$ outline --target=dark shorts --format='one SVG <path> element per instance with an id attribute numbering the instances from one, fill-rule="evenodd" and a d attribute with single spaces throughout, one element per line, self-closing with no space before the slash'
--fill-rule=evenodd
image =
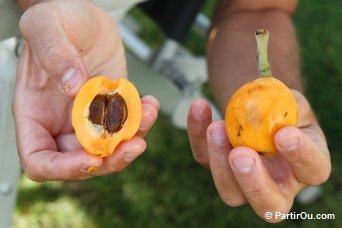
<path id="1" fill-rule="evenodd" d="M 182 42 L 185 38 L 190 30 L 191 26 L 192 26 L 196 16 L 201 9 L 205 1 L 206 0 L 151 0 L 138 5 L 153 19 L 154 19 L 166 36 L 179 42 Z"/>

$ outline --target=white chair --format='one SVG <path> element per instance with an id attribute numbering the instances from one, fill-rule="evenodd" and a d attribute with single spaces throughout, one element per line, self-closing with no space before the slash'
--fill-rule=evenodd
<path id="1" fill-rule="evenodd" d="M 11 104 L 16 74 L 16 57 L 14 53 L 14 49 L 16 44 L 16 38 L 11 38 L 0 43 L 0 149 L 0 216 L 0 227 L 5 228 L 10 227 L 11 223 L 12 213 L 15 204 L 18 182 L 20 174 L 20 167 L 16 144 L 15 132 L 11 109 Z"/>

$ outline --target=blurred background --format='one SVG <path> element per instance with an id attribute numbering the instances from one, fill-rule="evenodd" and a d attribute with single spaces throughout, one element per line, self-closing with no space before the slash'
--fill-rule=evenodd
<path id="1" fill-rule="evenodd" d="M 13 228 L 34 227 L 152 227 L 250 227 L 263 227 L 267 225 L 247 206 L 233 208 L 226 206 L 219 197 L 209 172 L 196 164 L 192 156 L 186 131 L 175 127 L 168 116 L 161 114 L 156 124 L 147 138 L 148 146 L 146 153 L 135 161 L 130 167 L 119 173 L 84 181 L 36 183 L 29 180 L 22 174 L 13 221 Z M 294 203 L 292 211 L 314 213 L 335 213 L 335 220 L 288 220 L 275 225 L 277 227 L 342 227 L 342 190 L 341 162 L 342 156 L 342 92 L 342 5 L 340 0 L 327 0 L 323 1 L 301 0 L 294 19 L 301 48 L 303 78 L 307 96 L 315 111 L 328 140 L 333 168 L 330 180 L 321 187 L 322 193 L 314 202 L 308 204 Z M 139 36 L 153 48 L 158 46 L 165 38 L 157 25 L 138 8 L 134 8 L 128 13 L 139 21 Z M 183 43 L 196 56 L 205 55 L 205 36 L 201 36 L 193 30 Z M 207 0 L 202 11 L 209 19 L 215 7 L 216 0 Z M 208 85 L 204 83 L 203 90 L 207 97 L 211 97 Z"/>

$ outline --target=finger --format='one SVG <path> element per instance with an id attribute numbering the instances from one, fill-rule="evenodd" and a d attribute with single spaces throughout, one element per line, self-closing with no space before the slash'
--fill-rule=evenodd
<path id="1" fill-rule="evenodd" d="M 101 167 L 99 167 L 96 171 L 91 173 L 93 175 L 97 175 L 95 176 L 108 174 L 120 171 L 125 168 L 144 152 L 146 148 L 146 142 L 140 137 L 134 136 L 136 137 L 134 137 L 128 141 L 122 143 L 115 149 L 114 154 L 110 156 L 105 158 L 103 163 Z"/>
<path id="2" fill-rule="evenodd" d="M 209 168 L 209 161 L 207 147 L 208 149 L 206 132 L 209 125 L 212 121 L 212 115 L 210 106 L 207 101 L 202 99 L 198 99 L 192 103 L 190 107 L 187 121 L 188 129 L 188 134 L 193 155 L 194 159 L 200 164 L 206 168 Z"/>
<path id="3" fill-rule="evenodd" d="M 293 197 L 285 197 L 278 189 L 276 183 L 272 179 L 262 162 L 258 153 L 251 149 L 246 147 L 236 147 L 229 153 L 229 162 L 232 168 L 234 175 L 239 186 L 251 206 L 258 216 L 269 222 L 277 222 L 281 218 L 273 218 L 269 220 L 266 220 L 265 215 L 266 212 L 270 212 L 274 215 L 276 211 L 285 214 L 290 210 L 293 201 Z"/>
<path id="4" fill-rule="evenodd" d="M 315 134 L 316 130 L 311 128 L 318 127 L 314 125 L 308 128 L 307 128 L 305 132 L 295 127 L 284 127 L 277 132 L 275 136 L 275 144 L 279 152 L 290 164 L 296 176 L 300 182 L 310 185 L 318 185 L 325 182 L 329 177 L 331 170 L 331 165 L 327 146 L 324 139 L 322 138 L 320 134 Z"/>
<path id="5" fill-rule="evenodd" d="M 15 118 L 18 150 L 19 152 L 22 166 L 27 176 L 31 179 L 39 182 L 53 180 L 66 180 L 77 179 L 85 174 L 83 173 L 90 167 L 99 167 L 102 163 L 102 159 L 88 154 L 82 149 L 75 150 L 62 153 L 57 151 L 55 140 L 51 135 L 39 122 L 34 121 L 21 115 L 22 118 Z"/>
<path id="6" fill-rule="evenodd" d="M 68 115 L 64 118 L 66 118 L 64 126 L 61 128 L 60 133 L 63 134 L 68 134 L 73 133 L 74 135 L 75 131 L 72 125 L 72 115 Z M 72 113 L 73 106 L 74 102 L 74 100 L 71 100 L 66 111 L 64 112 L 67 113 Z"/>
<path id="7" fill-rule="evenodd" d="M 88 174 L 88 170 L 92 167 L 99 167 L 102 163 L 102 159 L 88 154 L 84 150 L 79 150 L 68 152 L 63 153 L 50 150 L 42 150 L 44 151 L 35 152 L 30 154 L 24 159 L 22 159 L 24 169 L 26 174 L 31 180 L 39 182 L 55 180 L 71 180 L 78 179 L 83 176 Z"/>
<path id="8" fill-rule="evenodd" d="M 26 11 L 21 18 L 20 23 L 20 28 L 25 39 L 39 59 L 43 67 L 48 74 L 53 76 L 53 78 L 60 82 L 60 87 L 65 94 L 71 97 L 75 96 L 80 87 L 88 78 L 86 70 L 79 53 L 66 35 L 62 25 L 60 22 L 58 17 L 54 14 L 50 14 L 48 10 L 44 11 L 44 4 L 41 7 Z"/>
<path id="9" fill-rule="evenodd" d="M 74 133 L 71 133 L 67 134 L 62 134 L 56 137 L 55 139 L 57 147 L 57 150 L 63 152 L 72 151 L 77 150 L 81 148 L 81 146 L 77 139 L 75 134 Z"/>
<path id="10" fill-rule="evenodd" d="M 160 104 L 158 100 L 153 96 L 149 95 L 147 95 L 141 98 L 141 102 L 144 104 L 147 103 L 145 104 L 149 104 L 152 105 L 158 112 L 160 109 Z"/>
<path id="11" fill-rule="evenodd" d="M 109 39 L 110 42 L 105 44 L 101 44 L 102 46 L 106 45 L 106 50 L 101 50 L 101 55 L 97 54 L 99 51 L 97 48 L 89 50 L 87 54 L 83 57 L 83 61 L 86 66 L 88 71 L 90 75 L 103 75 L 111 79 L 116 80 L 119 78 L 127 78 L 127 65 L 125 55 L 125 50 L 123 45 L 121 42 L 119 33 L 115 32 L 111 39 Z M 94 56 L 96 56 L 96 65 L 94 60 Z M 119 43 L 119 46 L 114 44 Z M 117 39 L 117 41 L 112 39 Z"/>
<path id="12" fill-rule="evenodd" d="M 158 115 L 158 113 L 160 106 L 158 100 L 152 96 L 146 96 L 141 99 L 142 105 L 142 119 L 140 124 L 139 129 L 136 135 L 142 137 L 142 138 L 146 136 L 152 127 L 156 120 Z"/>
<path id="13" fill-rule="evenodd" d="M 233 173 L 229 163 L 229 153 L 232 149 L 232 148 L 228 141 L 225 128 L 224 121 L 217 121 L 209 125 L 207 133 L 208 149 L 209 160 L 210 164 L 210 168 L 216 187 L 221 198 L 227 205 L 232 206 L 239 206 L 245 203 L 246 200 L 236 181 Z"/>

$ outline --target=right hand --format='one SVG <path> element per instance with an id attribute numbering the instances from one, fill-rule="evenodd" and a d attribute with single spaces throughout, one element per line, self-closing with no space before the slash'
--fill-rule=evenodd
<path id="1" fill-rule="evenodd" d="M 148 96 L 141 99 L 143 108 L 142 119 L 138 133 L 132 139 L 122 143 L 116 148 L 112 156 L 101 158 L 87 154 L 81 147 L 76 138 L 71 123 L 71 111 L 74 97 L 80 88 L 92 75 L 103 75 L 112 79 L 121 78 L 127 78 L 127 72 L 123 46 L 115 24 L 110 16 L 87 0 L 51 0 L 41 2 L 27 9 L 20 21 L 20 27 L 25 42 L 19 61 L 16 86 L 13 104 L 13 112 L 16 129 L 18 149 L 22 165 L 28 177 L 35 181 L 62 180 L 82 179 L 97 175 L 102 175 L 119 171 L 128 165 L 146 149 L 146 143 L 143 138 L 148 132 L 156 119 L 159 108 L 159 103 L 154 97 Z"/>
<path id="2" fill-rule="evenodd" d="M 215 184 L 222 201 L 226 204 L 234 207 L 249 204 L 258 216 L 268 222 L 278 222 L 282 220 L 283 216 L 273 216 L 277 213 L 287 214 L 291 208 L 295 197 L 304 187 L 322 184 L 328 179 L 331 169 L 329 150 L 323 133 L 306 98 L 297 91 L 293 91 L 298 107 L 298 127 L 282 127 L 275 135 L 274 140 L 278 153 L 271 157 L 261 156 L 253 149 L 243 146 L 233 148 L 227 137 L 224 120 L 212 121 L 211 109 L 209 104 L 205 101 L 200 99 L 192 103 L 188 117 L 188 132 L 193 155 L 196 161 L 204 167 L 210 170 Z M 267 217 L 271 211 L 272 217 Z"/>

